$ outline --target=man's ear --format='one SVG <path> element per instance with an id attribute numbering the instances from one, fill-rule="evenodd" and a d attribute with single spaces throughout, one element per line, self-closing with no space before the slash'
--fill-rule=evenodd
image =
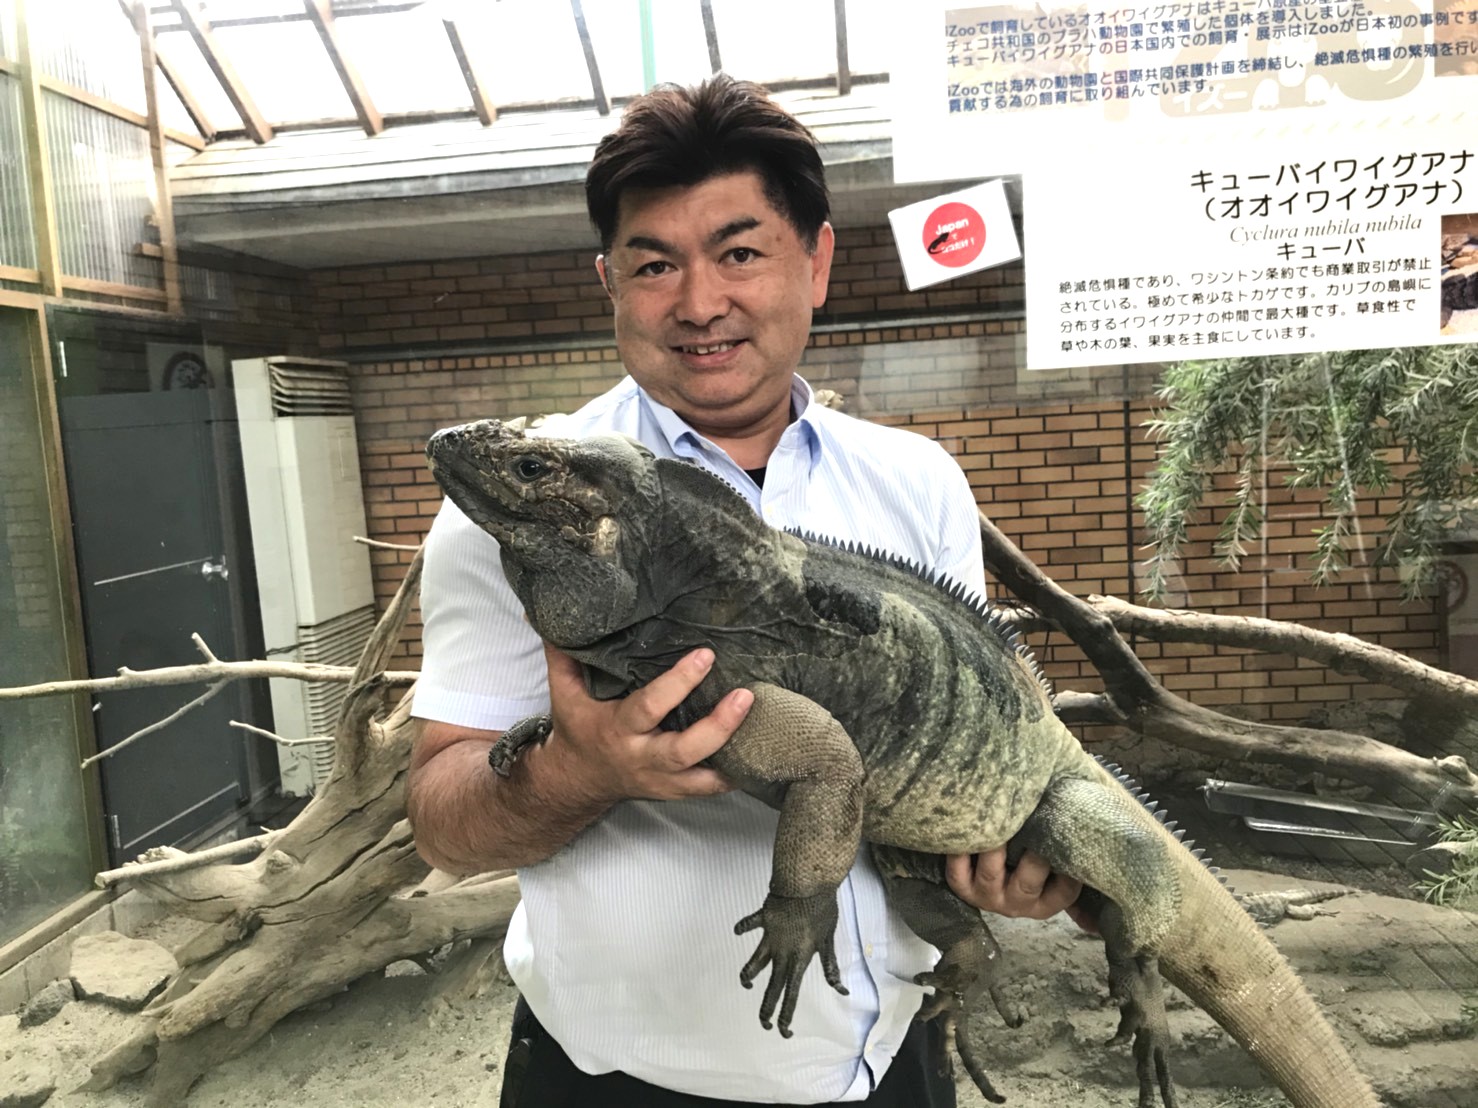
<path id="1" fill-rule="evenodd" d="M 607 292 L 608 296 L 613 296 L 612 277 L 608 270 L 605 256 L 602 254 L 596 256 L 595 265 L 601 284 Z"/>
<path id="2" fill-rule="evenodd" d="M 813 293 L 812 308 L 819 309 L 824 305 L 828 292 L 830 271 L 834 252 L 834 232 L 830 222 L 824 222 L 818 231 L 816 247 L 811 256 Z"/>

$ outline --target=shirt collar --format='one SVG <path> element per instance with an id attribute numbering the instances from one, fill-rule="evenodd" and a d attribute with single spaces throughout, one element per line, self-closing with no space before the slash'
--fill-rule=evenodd
<path id="1" fill-rule="evenodd" d="M 691 460 L 706 451 L 719 449 L 692 428 L 674 411 L 656 400 L 638 385 L 637 392 L 641 402 L 660 431 L 673 456 Z M 820 458 L 822 438 L 816 425 L 817 414 L 823 407 L 815 401 L 812 387 L 796 373 L 792 380 L 791 401 L 796 417 L 786 429 L 783 436 L 796 435 L 806 445 L 813 467 Z"/>

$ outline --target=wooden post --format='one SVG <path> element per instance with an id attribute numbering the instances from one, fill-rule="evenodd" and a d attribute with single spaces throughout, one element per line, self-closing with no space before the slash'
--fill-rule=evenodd
<path id="1" fill-rule="evenodd" d="M 354 109 L 360 125 L 369 136 L 383 132 L 384 122 L 357 70 L 345 53 L 339 40 L 330 0 L 304 0 L 306 11 L 327 51 Z"/>
<path id="2" fill-rule="evenodd" d="M 61 264 L 41 80 L 35 64 L 27 16 L 27 0 L 14 0 L 18 34 L 17 47 L 22 101 L 22 123 L 30 189 L 30 202 L 41 291 L 50 296 L 61 296 Z"/>
<path id="3" fill-rule="evenodd" d="M 146 103 L 147 125 L 156 189 L 156 222 L 160 242 L 166 309 L 172 314 L 182 314 L 181 282 L 163 131 L 158 99 L 156 54 L 148 0 L 135 0 L 133 8 L 134 26 L 139 37 Z"/>
<path id="4" fill-rule="evenodd" d="M 261 114 L 237 73 L 219 46 L 210 23 L 200 10 L 195 0 L 173 0 L 184 26 L 194 39 L 204 58 L 240 117 L 249 137 L 258 144 L 270 141 L 274 134 L 271 126 Z"/>

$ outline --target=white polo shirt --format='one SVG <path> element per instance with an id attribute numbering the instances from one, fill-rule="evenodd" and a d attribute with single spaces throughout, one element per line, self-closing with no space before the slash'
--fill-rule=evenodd
<path id="1" fill-rule="evenodd" d="M 864 848 L 840 891 L 836 952 L 848 997 L 831 991 L 814 959 L 803 984 L 790 1040 L 761 1027 L 757 1012 L 768 969 L 750 992 L 739 986 L 738 972 L 758 943 L 758 931 L 735 937 L 734 923 L 760 906 L 768 889 L 777 814 L 757 800 L 738 793 L 692 801 L 623 801 L 547 861 L 519 870 L 522 900 L 510 926 L 504 952 L 509 971 L 538 1019 L 581 1069 L 592 1074 L 620 1070 L 658 1086 L 707 1097 L 781 1103 L 864 1100 L 890 1064 L 924 995 L 912 977 L 930 967 L 938 954 L 890 911 Z M 808 384 L 795 378 L 793 419 L 771 456 L 761 489 L 728 456 L 627 379 L 574 414 L 551 422 L 536 433 L 569 438 L 615 430 L 635 437 L 660 456 L 690 460 L 728 479 L 769 523 L 862 543 L 917 561 L 983 592 L 984 578 L 975 501 L 961 469 L 937 443 L 910 432 L 867 423 L 814 404 Z M 501 731 L 525 716 L 548 710 L 547 681 L 541 646 L 502 576 L 496 543 L 447 500 L 428 537 L 422 586 L 424 660 L 413 707 L 417 717 Z"/>

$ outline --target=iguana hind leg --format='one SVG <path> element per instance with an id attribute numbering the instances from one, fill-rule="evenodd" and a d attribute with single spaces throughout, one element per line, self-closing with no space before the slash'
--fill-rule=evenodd
<path id="1" fill-rule="evenodd" d="M 1153 954 L 1158 942 L 1178 917 L 1182 893 L 1179 870 L 1172 860 L 1172 851 L 1181 849 L 1144 815 L 1138 801 L 1116 786 L 1103 781 L 1068 775 L 1053 780 L 1030 818 L 1012 841 L 1012 847 L 1032 850 L 1051 862 L 1054 870 L 1082 880 L 1103 896 L 1097 918 L 1109 962 L 1111 994 L 1122 1011 L 1120 1026 L 1111 1043 L 1121 1043 L 1133 1036 L 1140 1108 L 1179 1108 L 1168 1065 L 1169 1033 L 1157 960 Z"/>
<path id="2" fill-rule="evenodd" d="M 768 1029 L 778 1007 L 777 1027 L 788 1038 L 802 980 L 814 955 L 819 955 L 826 981 L 839 992 L 846 995 L 834 951 L 834 934 L 837 922 L 837 890 L 856 857 L 861 835 L 864 773 L 858 748 L 838 721 L 808 697 L 761 682 L 753 687 L 754 701 L 741 726 L 709 762 L 742 788 L 762 796 L 783 795 L 774 849 L 770 890 L 761 908 L 735 925 L 736 934 L 762 929 L 760 944 L 740 973 L 741 982 L 747 989 L 767 966 L 772 969 L 760 1010 L 761 1024 Z"/>
<path id="3" fill-rule="evenodd" d="M 1098 914 L 1098 926 L 1104 939 L 1109 968 L 1110 994 L 1122 1012 L 1119 1027 L 1107 1045 L 1116 1046 L 1133 1040 L 1133 1052 L 1139 1084 L 1139 1108 L 1155 1108 L 1157 1089 L 1163 1108 L 1178 1108 L 1178 1098 L 1169 1075 L 1169 1033 L 1163 986 L 1156 957 L 1135 953 L 1127 939 L 1122 912 L 1117 904 L 1105 901 Z"/>
<path id="4" fill-rule="evenodd" d="M 871 848 L 875 864 L 885 880 L 889 902 L 917 935 L 943 952 L 933 970 L 916 976 L 916 983 L 935 989 L 918 1012 L 917 1020 L 942 1019 L 944 1028 L 944 1054 L 938 1061 L 942 1073 L 951 1073 L 950 1050 L 956 1052 L 982 1095 L 994 1104 L 1006 1099 L 996 1090 L 968 1036 L 961 1033 L 965 1014 L 977 1009 L 988 995 L 1008 1026 L 1020 1026 L 1021 1016 L 1003 996 L 998 986 L 999 948 L 980 913 L 959 899 L 944 884 L 943 857 L 874 844 Z"/>

